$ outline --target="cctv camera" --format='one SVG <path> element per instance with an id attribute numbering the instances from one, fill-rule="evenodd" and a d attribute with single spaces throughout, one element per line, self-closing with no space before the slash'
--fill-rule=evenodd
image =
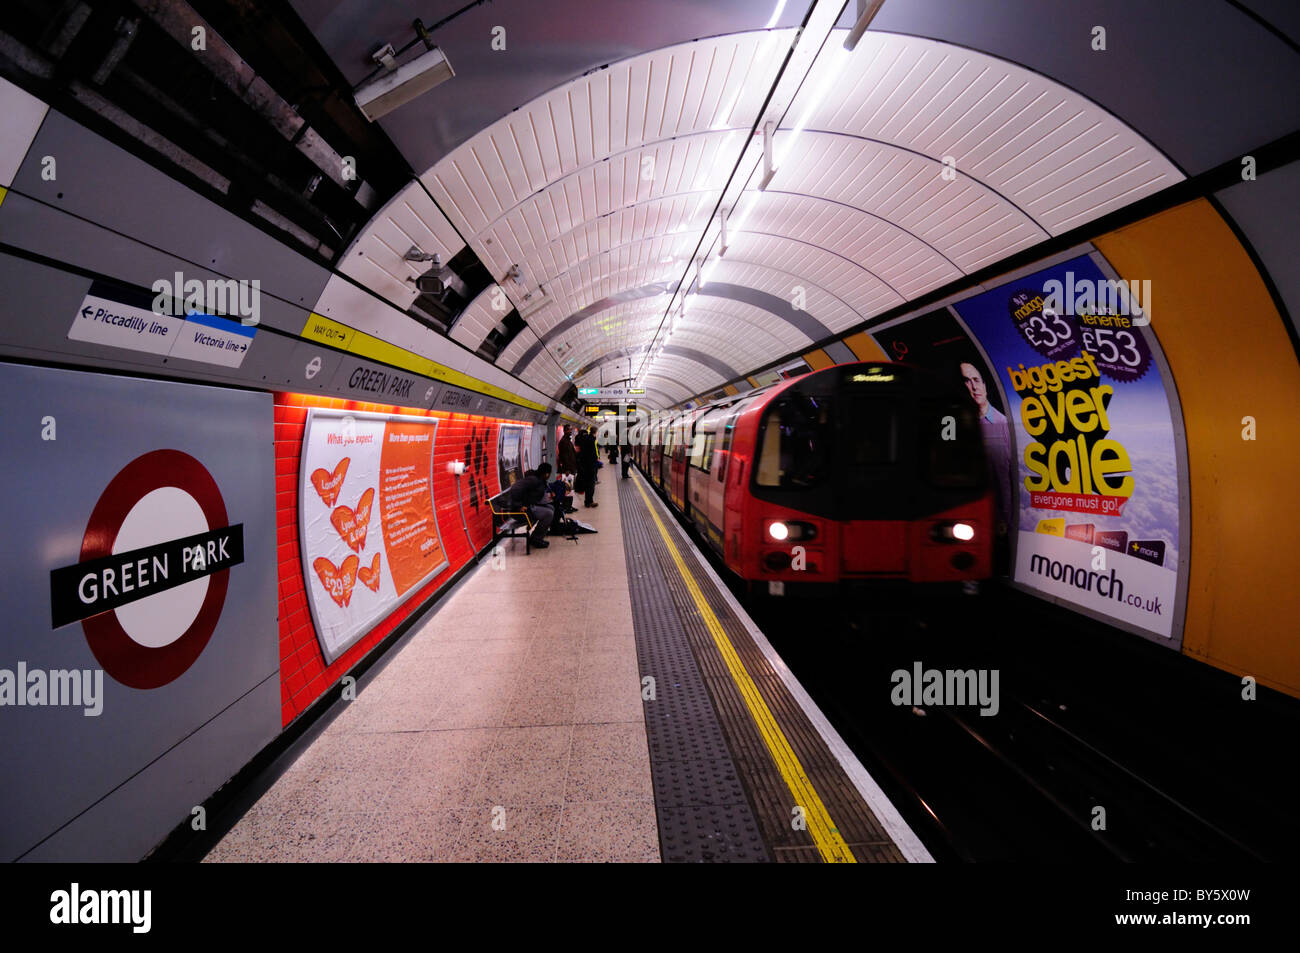
<path id="1" fill-rule="evenodd" d="M 416 280 L 417 289 L 424 294 L 431 294 L 438 295 L 442 294 L 445 289 L 445 285 L 442 279 L 436 274 L 432 272 L 419 276 Z"/>

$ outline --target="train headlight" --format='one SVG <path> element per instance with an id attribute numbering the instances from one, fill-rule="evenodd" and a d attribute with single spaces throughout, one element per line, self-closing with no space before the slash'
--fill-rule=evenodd
<path id="1" fill-rule="evenodd" d="M 806 542 L 815 539 L 819 534 L 818 526 L 812 523 L 798 520 L 790 521 L 775 520 L 767 523 L 767 534 L 769 539 L 776 542 Z"/>
<path id="2" fill-rule="evenodd" d="M 969 542 L 975 538 L 975 528 L 967 522 L 946 521 L 934 524 L 931 531 L 931 538 L 938 542 Z"/>

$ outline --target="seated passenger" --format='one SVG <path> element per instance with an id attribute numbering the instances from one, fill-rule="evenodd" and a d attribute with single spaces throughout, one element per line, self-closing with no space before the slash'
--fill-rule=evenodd
<path id="1" fill-rule="evenodd" d="M 530 536 L 530 546 L 546 549 L 549 545 L 545 538 L 555 515 L 553 507 L 545 502 L 549 497 L 547 482 L 552 469 L 550 464 L 543 463 L 535 470 L 526 471 L 524 477 L 509 488 L 507 498 L 508 508 L 514 510 L 527 510 L 534 524 Z"/>
<path id="2" fill-rule="evenodd" d="M 548 487 L 551 494 L 551 499 L 553 507 L 557 516 L 567 513 L 576 511 L 573 500 L 570 484 L 565 479 L 561 478 L 550 483 Z"/>

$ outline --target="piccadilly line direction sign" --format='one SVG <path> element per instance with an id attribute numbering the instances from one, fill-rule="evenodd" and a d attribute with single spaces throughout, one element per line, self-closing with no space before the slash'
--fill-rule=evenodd
<path id="1" fill-rule="evenodd" d="M 178 317 L 153 311 L 151 295 L 118 288 L 105 282 L 94 281 L 78 309 L 68 334 L 68 339 L 235 368 L 241 367 L 258 329 L 228 318 L 199 313 Z"/>

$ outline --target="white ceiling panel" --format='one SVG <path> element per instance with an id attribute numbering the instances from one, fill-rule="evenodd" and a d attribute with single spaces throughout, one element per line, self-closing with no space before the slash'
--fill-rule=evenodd
<path id="1" fill-rule="evenodd" d="M 477 351 L 490 332 L 503 321 L 511 309 L 510 303 L 498 285 L 491 284 L 474 299 L 459 316 L 449 332 L 449 336 L 473 351 Z"/>
<path id="2" fill-rule="evenodd" d="M 1162 154 L 1128 126 L 1084 97 L 1038 73 L 979 52 L 921 38 L 869 31 L 832 81 L 809 118 L 808 130 L 826 130 L 892 144 L 939 161 L 951 156 L 959 173 L 972 177 L 1033 217 L 1048 233 L 1057 234 L 1182 180 L 1182 175 Z M 807 81 L 816 84 L 834 64 L 824 56 Z M 1061 190 L 1057 201 L 1035 204 L 1036 198 Z"/>
<path id="3" fill-rule="evenodd" d="M 786 30 L 713 37 L 646 53 L 579 77 L 512 112 L 445 156 L 420 179 L 516 305 L 543 285 L 550 298 L 496 363 L 509 369 L 568 317 L 628 291 L 661 284 L 673 291 L 688 272 L 696 246 L 716 259 L 713 214 L 781 62 L 795 42 L 791 66 L 803 80 L 797 92 L 787 73 L 762 119 L 775 122 L 776 175 L 762 194 L 751 177 L 724 256 L 715 262 L 709 278 L 787 300 L 802 286 L 808 315 L 837 333 L 1179 181 L 1179 173 L 1157 150 L 1115 117 L 1047 77 L 985 54 L 917 36 L 868 32 L 853 53 L 840 52 L 841 36 L 831 35 L 806 78 L 802 72 L 821 38 Z M 555 383 L 619 350 L 657 347 L 667 297 L 603 308 L 557 336 L 522 370 L 526 379 Z M 808 334 L 763 308 L 705 295 L 696 300 L 701 325 L 679 324 L 672 342 L 710 352 L 742 372 L 808 345 Z M 714 370 L 662 353 L 652 363 L 669 388 L 716 385 Z M 379 257 L 405 238 L 394 215 L 387 231 L 377 223 L 356 246 Z M 400 304 L 401 267 L 375 262 L 367 282 Z M 452 334 L 468 345 L 490 331 L 489 316 L 471 307 Z M 755 147 L 726 195 L 732 207 L 758 157 Z M 513 264 L 523 269 L 520 281 L 504 279 Z"/>
<path id="4" fill-rule="evenodd" d="M 338 270 L 406 311 L 418 295 L 413 280 L 430 268 L 430 263 L 405 261 L 405 255 L 413 245 L 428 254 L 439 254 L 444 267 L 465 245 L 452 225 L 441 212 L 418 181 L 413 181 L 372 218 L 340 259 Z"/>

